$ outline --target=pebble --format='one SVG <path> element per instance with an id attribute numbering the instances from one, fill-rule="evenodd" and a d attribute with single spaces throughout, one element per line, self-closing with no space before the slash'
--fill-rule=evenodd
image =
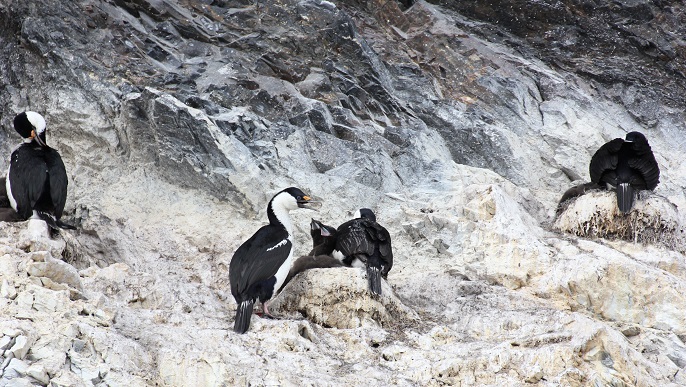
<path id="1" fill-rule="evenodd" d="M 6 328 L 2 330 L 2 332 L 3 334 L 12 338 L 14 338 L 22 334 L 22 331 L 18 329 L 14 328 Z"/>
<path id="2" fill-rule="evenodd" d="M 12 337 L 6 335 L 1 338 L 0 339 L 0 350 L 4 351 L 5 350 L 11 345 L 12 341 Z"/>
<path id="3" fill-rule="evenodd" d="M 22 360 L 15 358 L 13 358 L 9 363 L 5 371 L 10 370 L 15 370 L 18 374 L 22 376 L 26 374 L 26 371 L 28 367 L 28 364 Z"/>
<path id="4" fill-rule="evenodd" d="M 17 296 L 17 292 L 14 286 L 10 284 L 7 280 L 8 279 L 3 279 L 2 284 L 0 287 L 0 295 L 11 300 L 15 299 Z"/>
<path id="5" fill-rule="evenodd" d="M 16 337 L 15 343 L 10 350 L 14 355 L 15 358 L 22 359 L 26 356 L 30 348 L 27 337 L 23 335 L 20 335 Z"/>
<path id="6" fill-rule="evenodd" d="M 26 371 L 26 375 L 36 380 L 42 384 L 46 385 L 51 381 L 48 374 L 43 366 L 36 364 L 32 364 L 34 365 L 29 366 Z"/>

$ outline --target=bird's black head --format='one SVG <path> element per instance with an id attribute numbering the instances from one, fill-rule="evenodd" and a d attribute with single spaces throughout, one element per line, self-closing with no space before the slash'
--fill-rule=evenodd
<path id="1" fill-rule="evenodd" d="M 642 133 L 635 131 L 627 133 L 627 134 L 625 138 L 625 141 L 629 142 L 644 143 L 648 143 L 648 142 L 646 138 Z"/>
<path id="2" fill-rule="evenodd" d="M 376 217 L 374 213 L 371 209 L 367 208 L 362 208 L 355 212 L 354 218 L 361 218 L 368 219 L 374 221 L 376 221 Z"/>
<path id="3" fill-rule="evenodd" d="M 319 221 L 318 221 L 313 218 L 311 220 L 311 234 L 315 234 L 315 233 L 319 234 L 321 229 L 325 226 L 324 224 Z"/>
<path id="4" fill-rule="evenodd" d="M 38 113 L 30 111 L 19 113 L 14 119 L 14 128 L 25 140 L 34 140 L 42 146 L 46 146 L 46 123 L 43 117 Z"/>
<path id="5" fill-rule="evenodd" d="M 314 237 L 315 234 L 320 235 L 324 237 L 327 237 L 335 234 L 338 231 L 334 227 L 328 226 L 317 220 L 311 218 L 311 235 Z"/>
<path id="6" fill-rule="evenodd" d="M 295 200 L 298 208 L 304 208 L 317 209 L 321 202 L 315 200 L 306 194 L 298 188 L 294 187 L 290 187 L 283 190 L 282 193 L 286 193 L 293 197 Z"/>
<path id="7" fill-rule="evenodd" d="M 327 255 L 332 253 L 335 248 L 337 237 L 337 229 L 326 225 L 319 221 L 312 219 L 311 222 L 311 232 L 310 232 L 313 242 L 313 249 L 310 253 L 311 256 L 318 255 Z"/>

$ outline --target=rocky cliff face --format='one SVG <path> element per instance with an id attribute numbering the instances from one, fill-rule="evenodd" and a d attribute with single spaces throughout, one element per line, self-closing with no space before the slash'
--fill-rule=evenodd
<path id="1" fill-rule="evenodd" d="M 685 12 L 680 1 L 500 1 L 419 1 L 407 9 L 396 1 L 86 0 L 73 2 L 4 0 L 0 5 L 0 151 L 0 167 L 5 170 L 10 150 L 19 141 L 10 124 L 16 112 L 29 109 L 43 113 L 49 125 L 48 141 L 62 153 L 70 178 L 66 219 L 80 227 L 50 240 L 35 237 L 35 223 L 0 224 L 0 337 L 2 384 L 68 386 L 95 385 L 127 386 L 286 385 L 686 385 L 686 264 L 680 242 L 686 178 L 681 152 L 686 139 L 684 119 Z M 309 218 L 339 225 L 359 207 L 372 207 L 393 237 L 395 263 L 382 300 L 369 298 L 359 269 L 316 270 L 297 277 L 274 302 L 280 321 L 254 318 L 250 332 L 239 337 L 230 330 L 236 305 L 229 291 L 228 266 L 234 250 L 266 220 L 265 205 L 273 193 L 292 184 L 325 200 L 321 212 L 294 211 L 298 254 L 309 251 Z M 575 182 L 588 179 L 588 161 L 600 144 L 634 129 L 647 134 L 663 172 L 653 198 L 659 221 L 650 235 L 620 240 L 600 239 L 583 226 L 588 219 L 566 214 L 565 226 L 553 225 L 558 198 Z M 590 218 L 609 208 L 606 197 L 599 195 L 573 206 Z"/>

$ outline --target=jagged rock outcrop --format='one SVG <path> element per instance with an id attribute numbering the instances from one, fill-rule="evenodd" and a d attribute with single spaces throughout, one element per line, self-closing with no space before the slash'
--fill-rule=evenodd
<path id="1" fill-rule="evenodd" d="M 80 229 L 48 239 L 26 223 L 0 224 L 0 385 L 195 386 L 261 384 L 298 385 L 661 385 L 686 385 L 685 259 L 681 248 L 660 232 L 638 242 L 608 239 L 553 225 L 558 198 L 575 182 L 588 180 L 588 161 L 598 146 L 633 129 L 647 133 L 662 174 L 654 198 L 640 198 L 637 210 L 660 198 L 655 210 L 678 237 L 686 183 L 680 144 L 684 144 L 683 5 L 677 2 L 552 1 L 460 2 L 418 1 L 409 8 L 393 1 L 249 0 L 89 0 L 77 2 L 11 0 L 0 3 L 0 153 L 7 155 L 18 140 L 10 125 L 15 113 L 27 108 L 42 112 L 48 123 L 48 142 L 61 152 L 71 179 L 65 218 Z M 316 270 L 298 276 L 275 301 L 282 320 L 254 318 L 249 333 L 237 336 L 230 330 L 236 305 L 229 290 L 228 265 L 234 250 L 266 220 L 265 205 L 275 190 L 294 185 L 325 200 L 316 218 L 339 225 L 359 207 L 372 207 L 393 238 L 394 262 L 382 300 L 367 298 L 362 273 L 353 269 Z M 297 254 L 308 252 L 310 211 L 293 211 Z M 568 211 L 575 205 L 609 206 L 610 196 L 586 194 L 567 207 L 567 226 L 586 221 Z"/>

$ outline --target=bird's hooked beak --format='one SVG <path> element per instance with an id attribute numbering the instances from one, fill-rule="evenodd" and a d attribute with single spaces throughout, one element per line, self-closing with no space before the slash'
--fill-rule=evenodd
<path id="1" fill-rule="evenodd" d="M 318 199 L 310 196 L 301 196 L 297 201 L 298 207 L 301 208 L 306 208 L 311 209 L 317 211 L 321 208 L 322 204 L 321 200 Z"/>
<path id="2" fill-rule="evenodd" d="M 35 130 L 32 130 L 30 138 L 36 140 L 41 147 L 46 147 L 47 145 L 41 138 L 39 135 L 37 135 Z"/>

